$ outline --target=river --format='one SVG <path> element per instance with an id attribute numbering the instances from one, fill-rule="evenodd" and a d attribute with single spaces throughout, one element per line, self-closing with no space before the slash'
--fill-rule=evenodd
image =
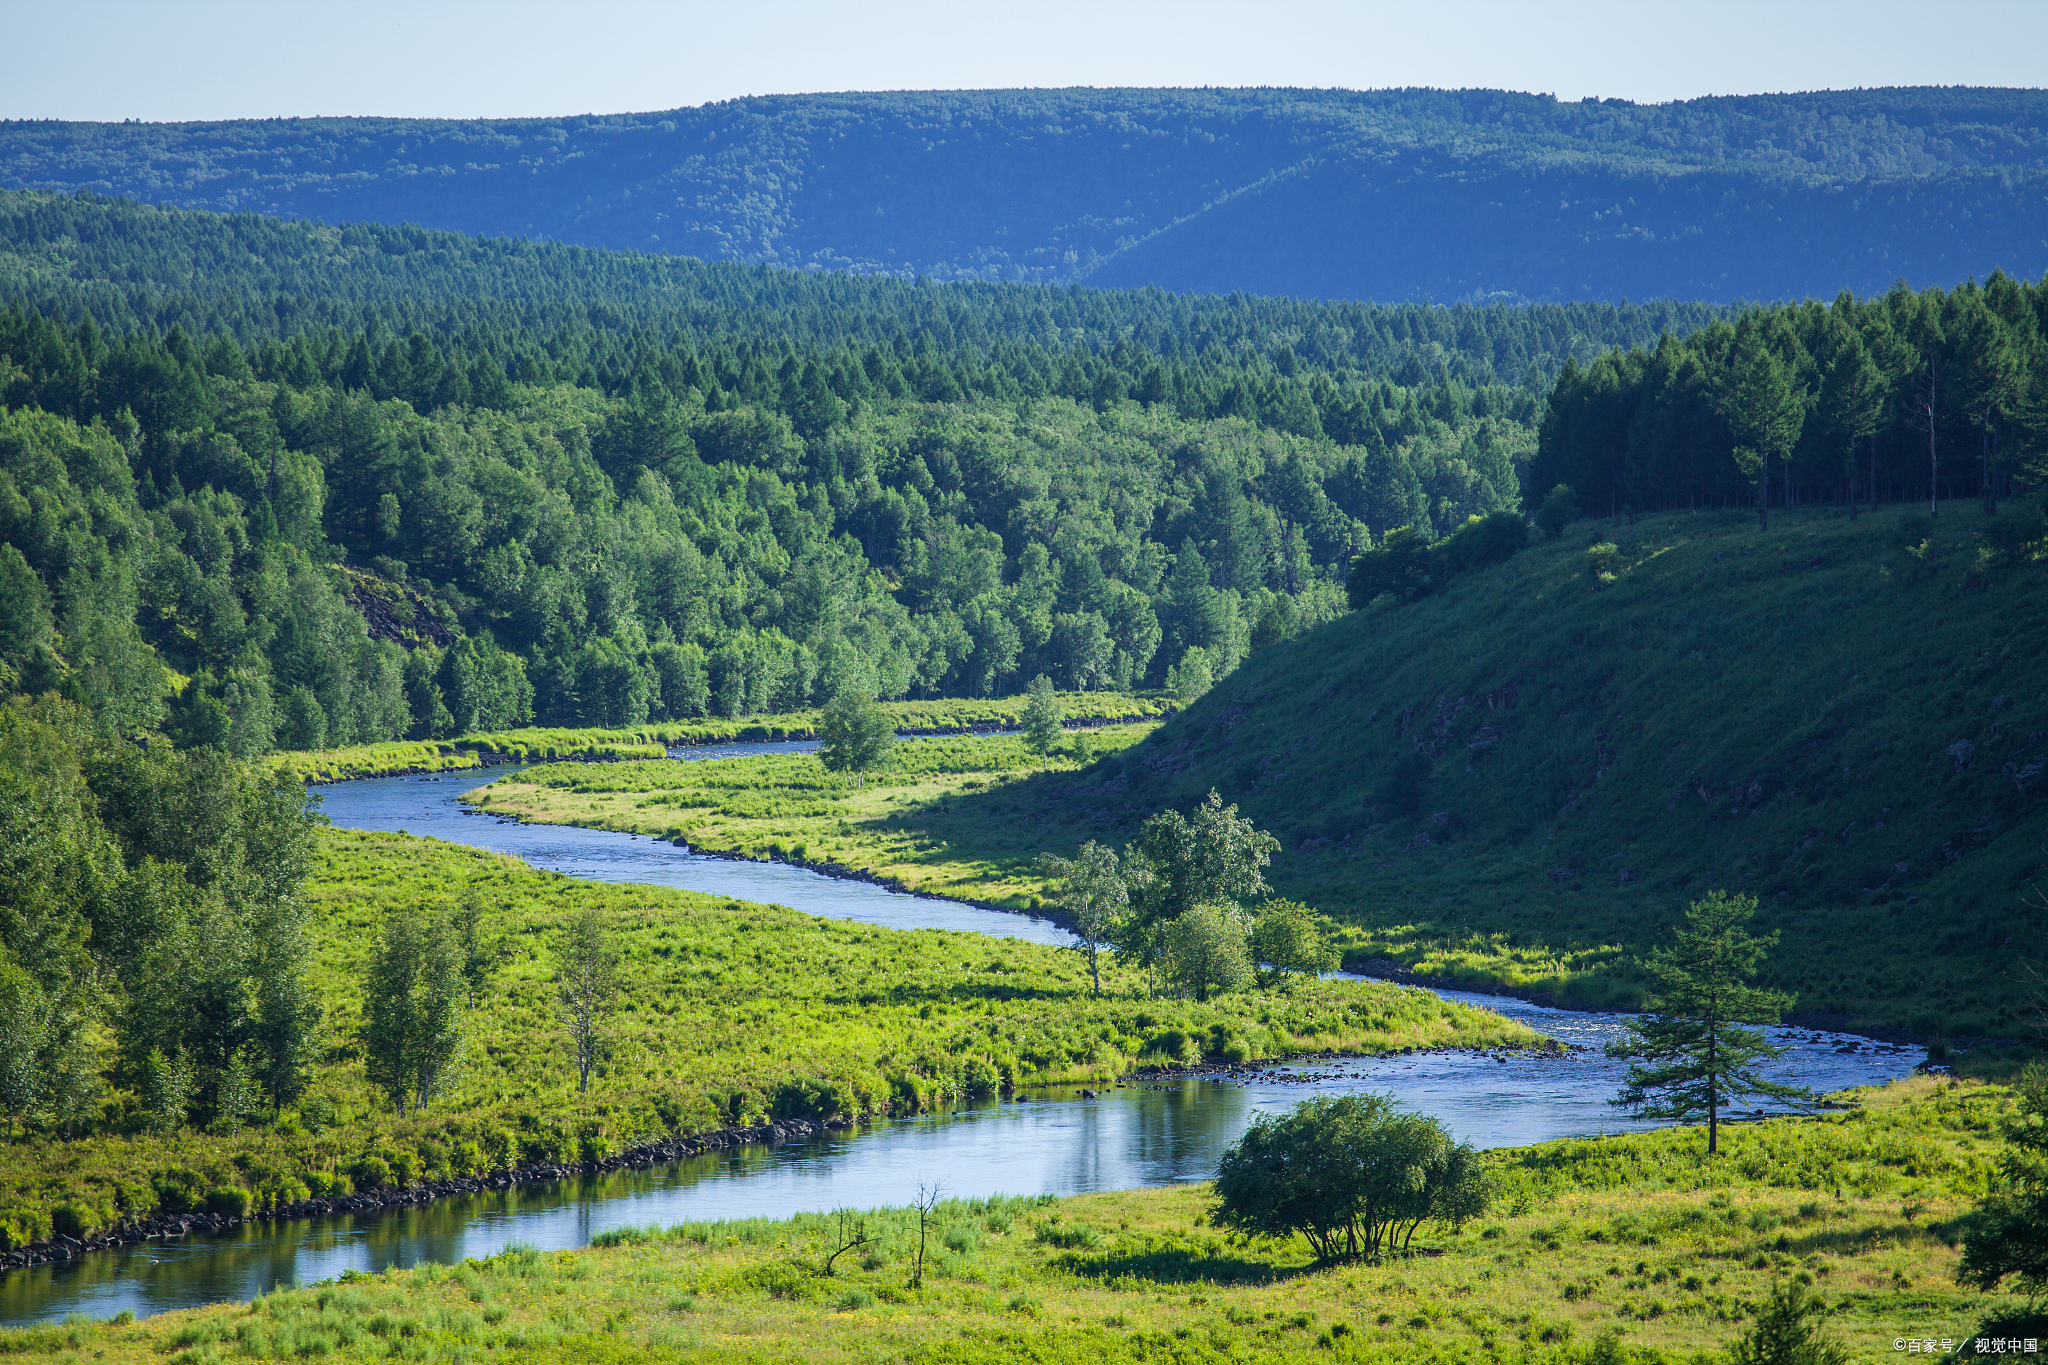
<path id="1" fill-rule="evenodd" d="M 1073 1092 L 1044 1092 L 826 1134 L 812 1141 L 715 1153 L 661 1167 L 588 1176 L 368 1215 L 248 1224 L 219 1235 L 143 1243 L 0 1277 L 0 1321 L 12 1324 L 131 1311 L 138 1316 L 211 1302 L 248 1299 L 274 1286 L 410 1264 L 489 1255 L 516 1241 L 547 1249 L 578 1246 L 610 1227 L 906 1203 L 919 1183 L 941 1179 L 954 1195 L 1076 1193 L 1206 1179 L 1254 1113 L 1286 1108 L 1309 1094 L 1378 1089 L 1444 1121 L 1456 1135 L 1483 1147 L 1641 1129 L 1607 1106 L 1623 1069 L 1598 1051 L 1625 1025 L 1621 1016 L 1559 1011 L 1504 998 L 1439 991 L 1444 997 L 1491 1008 L 1582 1049 L 1561 1058 L 1448 1053 L 1323 1062 L 1275 1070 L 1247 1081 L 1186 1080 L 1113 1089 L 1090 1101 Z M 533 865 L 595 880 L 644 882 L 793 907 L 812 914 L 903 928 L 938 928 L 1061 943 L 1070 937 L 1051 921 L 898 893 L 785 865 L 711 858 L 644 837 L 555 826 L 522 825 L 475 813 L 458 801 L 461 793 L 511 770 L 362 780 L 322 787 L 326 814 L 339 827 L 410 832 L 517 855 Z M 1772 1077 L 1825 1092 L 1905 1076 L 1919 1054 L 1843 1035 L 1777 1028 L 1771 1034 L 1789 1048 Z M 677 751 L 686 760 L 808 749 L 786 742 Z"/>

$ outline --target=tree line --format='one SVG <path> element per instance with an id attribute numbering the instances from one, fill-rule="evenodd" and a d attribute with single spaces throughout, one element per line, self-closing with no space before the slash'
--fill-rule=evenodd
<path id="1" fill-rule="evenodd" d="M 1914 291 L 1901 284 L 1881 296 L 1753 308 L 1682 337 L 1666 335 L 1652 348 L 1617 349 L 1587 365 L 1566 363 L 1551 390 L 1529 474 L 1534 492 L 1567 486 L 1591 515 L 1680 507 L 1751 506 L 1767 521 L 1770 508 L 1829 502 L 1854 508 L 1889 503 L 1977 497 L 1989 514 L 2018 487 L 2038 487 L 2048 475 L 2048 289 L 1995 271 L 1984 283 Z"/>
<path id="2" fill-rule="evenodd" d="M 401 339 L 421 331 L 439 343 L 522 333 L 546 339 L 516 363 L 562 366 L 550 376 L 581 382 L 584 364 L 625 375 L 642 340 L 661 351 L 718 340 L 790 343 L 808 352 L 927 339 L 939 353 L 993 355 L 1011 343 L 1097 354 L 1124 345 L 1173 364 L 1291 351 L 1300 365 L 1339 377 L 1450 378 L 1472 387 L 1549 379 L 1568 356 L 1589 362 L 1610 347 L 1650 344 L 1665 331 L 1687 332 L 1728 312 L 1720 306 L 1680 302 L 1438 306 L 958 281 L 941 286 L 921 281 L 742 265 L 376 223 L 324 224 L 262 216 L 163 209 L 95 195 L 0 191 L 0 299 L 116 334 L 144 331 L 230 336 L 247 347 L 307 334 L 372 332 Z"/>

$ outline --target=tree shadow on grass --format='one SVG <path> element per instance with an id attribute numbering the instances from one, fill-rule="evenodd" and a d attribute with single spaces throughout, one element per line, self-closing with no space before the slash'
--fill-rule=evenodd
<path id="1" fill-rule="evenodd" d="M 1190 1247 L 1160 1247 L 1120 1252 L 1076 1254 L 1063 1258 L 1064 1268 L 1077 1275 L 1110 1283 L 1121 1280 L 1168 1284 L 1206 1283 L 1260 1285 L 1277 1283 L 1315 1272 L 1321 1268 L 1313 1264 L 1285 1265 L 1233 1254 L 1217 1254 Z"/>

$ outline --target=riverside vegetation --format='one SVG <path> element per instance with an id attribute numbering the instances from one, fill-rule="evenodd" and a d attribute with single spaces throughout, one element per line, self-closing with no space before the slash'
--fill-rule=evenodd
<path id="1" fill-rule="evenodd" d="M 221 1122 L 215 1081 L 192 1096 L 191 1125 L 160 1132 L 118 1072 L 91 1112 L 0 1150 L 1 1234 L 15 1247 L 59 1229 L 80 1236 L 160 1212 L 203 1207 L 260 1213 L 308 1197 L 540 1163 L 583 1163 L 663 1138 L 783 1117 L 856 1118 L 984 1097 L 1016 1085 L 1099 1082 L 1144 1064 L 1269 1057 L 1304 1051 L 1540 1045 L 1539 1037 L 1498 1017 L 1388 984 L 1287 979 L 1207 1001 L 1147 998 L 1142 972 L 1105 963 L 1102 998 L 1092 996 L 1085 962 L 1057 948 L 959 933 L 890 931 L 658 888 L 584 883 L 492 854 L 399 835 L 321 831 L 310 849 L 305 887 L 308 991 L 325 1006 L 319 1053 L 294 1101 Z M 483 949 L 481 985 L 459 1024 L 463 1044 L 424 1107 L 400 1119 L 366 1075 L 361 1049 L 363 986 L 381 929 L 395 919 L 455 915 L 469 903 Z M 601 915 L 620 973 L 604 1050 L 584 1096 L 556 1009 L 559 930 L 587 909 Z"/>
<path id="2" fill-rule="evenodd" d="M 723 771 L 767 781 L 758 818 L 735 782 L 665 764 L 546 770 L 486 791 L 490 808 L 659 834 L 687 823 L 708 848 L 763 850 L 778 837 L 767 801 L 818 809 L 814 845 L 847 866 L 1014 906 L 1048 894 L 1031 857 L 1130 838 L 1153 811 L 1189 806 L 1213 788 L 1283 840 L 1272 884 L 1336 920 L 1351 965 L 1387 960 L 1433 976 L 1618 1007 L 1639 1001 L 1646 981 L 1634 963 L 1676 919 L 1674 904 L 1718 887 L 1757 895 L 1760 930 L 1782 933 L 1759 984 L 1792 993 L 1798 1015 L 2026 1043 L 2024 960 L 2048 934 L 2043 908 L 2026 889 L 2040 866 L 2048 640 L 2033 604 L 2048 585 L 2048 564 L 1994 547 L 1976 506 L 1945 502 L 1939 522 L 1896 508 L 1851 521 L 1839 508 L 1798 511 L 1760 534 L 1752 512 L 1674 514 L 1585 522 L 1411 604 L 1382 603 L 1259 654 L 1178 715 L 1034 772 L 1002 740 L 956 751 L 988 772 L 878 774 L 859 817 L 836 823 L 851 797 L 819 791 L 798 760 L 749 760 Z"/>
<path id="3" fill-rule="evenodd" d="M 1895 1340 L 2034 1335 L 2021 1300 L 1968 1294 L 1955 1285 L 1961 1216 L 1985 1189 L 2013 1098 L 2000 1087 L 1920 1079 L 1844 1096 L 1845 1111 L 1733 1128 L 1712 1160 L 1696 1128 L 1561 1142 L 1481 1154 L 1495 1192 L 1492 1211 L 1460 1228 L 1426 1227 L 1413 1257 L 1318 1265 L 1305 1240 L 1242 1235 L 1215 1225 L 1212 1192 L 1205 1185 L 1084 1196 L 939 1202 L 925 1221 L 921 1287 L 910 1287 L 922 1229 L 911 1208 L 621 1230 L 582 1250 L 546 1254 L 516 1247 L 491 1258 L 280 1290 L 249 1303 L 170 1313 L 138 1323 L 73 1322 L 0 1335 L 6 1350 L 25 1359 L 208 1360 L 459 1354 L 469 1359 L 849 1359 L 881 1354 L 967 1360 L 1511 1359 L 1545 1363 L 1698 1361 L 1749 1332 L 1776 1290 L 1797 1285 L 1825 1307 L 1822 1331 L 1861 1359 L 1890 1354 Z M 857 1234 L 869 1242 L 828 1260 Z"/>
<path id="4" fill-rule="evenodd" d="M 406 772 L 448 772 L 475 769 L 493 763 L 521 763 L 563 759 L 647 759 L 664 757 L 669 747 L 820 738 L 822 709 L 807 711 L 650 724 L 624 729 L 527 727 L 505 732 L 474 733 L 444 740 L 401 740 L 315 751 L 286 751 L 272 756 L 272 766 L 302 781 L 322 783 Z M 896 730 L 914 734 L 1015 728 L 1022 719 L 1025 699 L 1021 697 L 877 703 L 881 713 Z M 1171 697 L 1097 692 L 1062 694 L 1055 698 L 1064 719 L 1080 725 L 1122 724 L 1169 714 L 1176 704 Z"/>

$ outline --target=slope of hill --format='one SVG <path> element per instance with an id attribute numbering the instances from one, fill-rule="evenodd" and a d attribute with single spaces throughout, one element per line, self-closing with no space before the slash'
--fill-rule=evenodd
<path id="1" fill-rule="evenodd" d="M 119 194 L 176 206 L 427 226 L 814 270 L 1400 300 L 1795 297 L 2005 269 L 2035 274 L 2044 262 L 2042 185 L 2048 174 L 2048 95 L 2033 90 L 1901 89 L 1708 99 L 1653 106 L 1496 92 L 1163 89 L 886 93 L 766 97 L 650 114 L 486 121 L 312 119 L 141 126 L 23 121 L 0 124 L 0 186 Z"/>
<path id="2" fill-rule="evenodd" d="M 2048 956 L 2048 908 L 2033 881 L 2042 863 L 2048 747 L 2048 561 L 1984 567 L 1976 508 L 1952 503 L 1940 515 L 1808 513 L 1779 518 L 1767 535 L 1736 513 L 1588 523 L 1417 604 L 1362 610 L 1248 659 L 1235 674 L 1124 759 L 1107 761 L 1064 797 L 1113 828 L 1215 788 L 1284 838 L 1273 881 L 1355 927 L 1354 963 L 1386 956 L 1428 973 L 1502 982 L 1578 1000 L 1619 1004 L 1634 991 L 1628 957 L 1656 940 L 1688 899 L 1715 887 L 1756 894 L 1761 924 L 1784 935 L 1767 971 L 1808 1012 L 1907 1026 L 1922 1034 L 2018 1034 L 2027 1011 L 2023 962 Z M 1599 591 L 1584 567 L 1589 542 L 1618 545 L 1618 581 Z"/>

